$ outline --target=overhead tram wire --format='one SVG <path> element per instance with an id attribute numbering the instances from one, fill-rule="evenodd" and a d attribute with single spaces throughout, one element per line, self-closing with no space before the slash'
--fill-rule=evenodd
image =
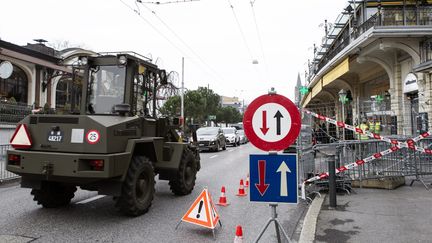
<path id="1" fill-rule="evenodd" d="M 118 0 L 135 13 L 144 21 L 155 31 L 159 34 L 167 41 L 176 49 L 183 55 L 187 56 L 187 54 L 180 48 L 176 45 L 166 36 L 161 32 L 153 25 L 146 19 L 141 16 L 140 11 L 138 11 L 133 8 L 122 0 Z"/>
<path id="2" fill-rule="evenodd" d="M 230 0 L 228 0 L 229 3 L 232 10 L 232 12 L 236 21 L 238 27 L 241 35 L 244 42 L 244 44 L 251 58 L 252 61 L 254 58 L 250 48 L 248 44 L 244 33 L 242 29 L 239 21 L 233 6 Z"/>
<path id="3" fill-rule="evenodd" d="M 257 20 L 254 8 L 254 4 L 256 0 L 252 1 L 250 1 L 251 7 L 252 12 L 254 21 L 257 34 L 260 46 L 261 51 L 261 55 L 262 55 L 266 70 L 267 75 L 269 75 L 269 71 L 264 50 L 262 39 L 259 29 Z"/>
<path id="4" fill-rule="evenodd" d="M 222 79 L 225 79 L 209 65 L 206 61 L 191 48 L 171 27 L 160 17 L 158 15 L 156 12 L 148 7 L 143 3 L 137 0 L 138 1 L 135 1 L 140 3 L 160 21 L 176 38 L 196 57 L 197 57 L 199 61 L 207 67 L 211 72 L 217 76 Z M 197 1 L 199 0 L 194 0 Z"/>
<path id="5" fill-rule="evenodd" d="M 137 0 L 137 2 L 142 3 L 157 4 L 157 5 L 166 4 L 181 3 L 191 2 L 196 1 L 201 1 L 199 0 L 187 0 L 179 1 L 181 0 L 175 1 L 159 2 L 160 1 L 153 2 L 155 1 L 144 1 L 144 2 L 140 0 Z"/>

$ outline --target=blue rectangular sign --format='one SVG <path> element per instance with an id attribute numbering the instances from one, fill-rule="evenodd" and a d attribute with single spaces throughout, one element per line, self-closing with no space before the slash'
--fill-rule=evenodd
<path id="1" fill-rule="evenodd" d="M 297 203 L 298 198 L 297 179 L 297 158 L 296 154 L 286 154 L 280 155 L 277 154 L 273 155 L 250 155 L 250 202 L 264 202 L 287 203 Z"/>

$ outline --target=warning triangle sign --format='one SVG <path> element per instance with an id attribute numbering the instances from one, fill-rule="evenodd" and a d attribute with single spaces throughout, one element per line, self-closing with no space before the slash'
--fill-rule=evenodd
<path id="1" fill-rule="evenodd" d="M 219 216 L 216 210 L 210 195 L 207 189 L 204 189 L 200 195 L 196 199 L 181 220 L 187 222 L 208 228 L 213 229 L 215 228 L 217 223 L 219 220 Z"/>
<path id="2" fill-rule="evenodd" d="M 27 128 L 26 124 L 19 124 L 10 140 L 10 144 L 11 144 L 13 148 L 30 148 L 32 145 L 32 143 L 29 132 Z"/>

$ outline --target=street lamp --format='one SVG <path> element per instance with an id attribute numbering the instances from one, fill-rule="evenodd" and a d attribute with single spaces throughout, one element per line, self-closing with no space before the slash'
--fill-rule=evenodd
<path id="1" fill-rule="evenodd" d="M 345 107 L 344 107 L 346 102 L 348 101 L 347 96 L 347 92 L 343 89 L 341 89 L 338 94 L 339 94 L 339 99 L 342 105 L 342 121 L 345 122 Z M 342 140 L 345 140 L 345 129 L 342 130 L 343 133 Z"/>

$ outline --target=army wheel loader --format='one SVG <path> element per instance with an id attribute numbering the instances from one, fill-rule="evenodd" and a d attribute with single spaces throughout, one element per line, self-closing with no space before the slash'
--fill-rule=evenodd
<path id="1" fill-rule="evenodd" d="M 12 149 L 7 152 L 7 170 L 21 176 L 21 187 L 30 188 L 36 202 L 46 208 L 60 207 L 69 204 L 78 186 L 82 189 L 96 191 L 100 194 L 113 196 L 117 208 L 126 215 L 136 216 L 146 213 L 151 205 L 155 190 L 155 175 L 159 175 L 159 179 L 169 181 L 170 188 L 175 195 L 187 195 L 193 190 L 197 173 L 200 169 L 199 151 L 195 145 L 181 142 L 175 129 L 179 127 L 178 119 L 157 117 L 157 87 L 167 83 L 166 71 L 160 69 L 148 59 L 135 53 L 113 53 L 104 55 L 79 57 L 78 65 L 74 65 L 73 78 L 75 83 L 81 83 L 71 90 L 81 90 L 80 95 L 72 95 L 70 114 L 64 115 L 34 114 L 27 116 L 19 123 L 11 141 Z"/>

